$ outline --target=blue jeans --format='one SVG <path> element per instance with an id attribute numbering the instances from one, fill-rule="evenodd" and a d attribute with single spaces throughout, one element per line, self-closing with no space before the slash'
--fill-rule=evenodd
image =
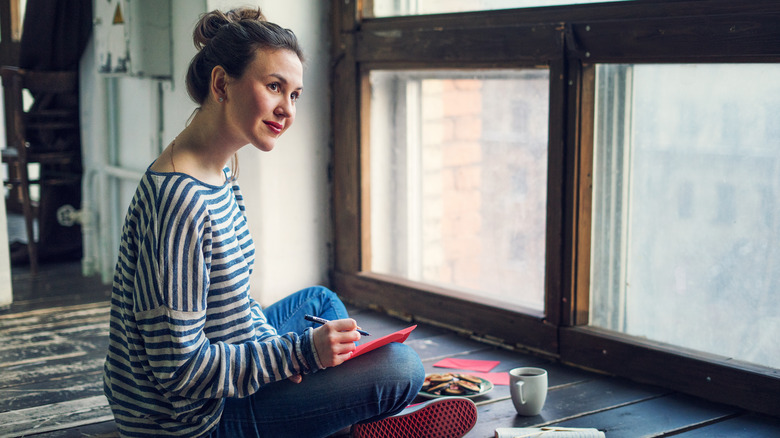
<path id="1" fill-rule="evenodd" d="M 334 367 L 304 375 L 300 385 L 287 380 L 266 385 L 248 398 L 227 398 L 218 428 L 211 434 L 212 438 L 241 437 L 326 437 L 355 423 L 373 421 L 398 413 L 414 399 L 424 380 L 424 370 L 419 357 L 413 349 L 403 344 L 393 343 Z M 281 333 L 292 332 L 301 333 L 308 327 L 317 325 L 302 319 L 306 313 L 329 319 L 337 319 L 349 317 L 345 308 L 334 292 L 322 287 L 312 287 L 298 292 L 264 309 L 269 322 Z"/>

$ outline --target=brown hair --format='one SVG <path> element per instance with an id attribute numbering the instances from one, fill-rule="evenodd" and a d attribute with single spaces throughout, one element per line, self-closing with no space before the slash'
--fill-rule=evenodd
<path id="1" fill-rule="evenodd" d="M 296 54 L 300 60 L 304 62 L 304 55 L 295 35 L 291 30 L 283 28 L 276 24 L 266 21 L 260 9 L 240 8 L 223 13 L 217 10 L 202 15 L 193 32 L 193 41 L 198 52 L 191 61 L 186 78 L 187 89 L 190 96 L 195 102 L 202 105 L 208 97 L 212 70 L 217 66 L 222 66 L 229 75 L 236 78 L 241 77 L 247 67 L 253 59 L 258 49 L 289 50 Z"/>
<path id="2" fill-rule="evenodd" d="M 185 80 L 188 94 L 195 103 L 203 105 L 210 93 L 211 72 L 218 65 L 223 67 L 228 75 L 237 78 L 241 77 L 259 49 L 289 50 L 296 54 L 300 60 L 304 62 L 303 52 L 293 32 L 278 25 L 267 21 L 260 8 L 239 8 L 224 12 L 217 10 L 202 14 L 193 32 L 193 42 L 198 51 L 190 63 Z M 234 180 L 239 172 L 237 155 L 230 161 Z"/>

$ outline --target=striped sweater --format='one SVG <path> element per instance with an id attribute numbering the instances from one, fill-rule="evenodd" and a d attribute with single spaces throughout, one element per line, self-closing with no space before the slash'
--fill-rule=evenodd
<path id="1" fill-rule="evenodd" d="M 293 333 L 279 334 L 268 323 L 260 307 L 250 296 L 249 278 L 255 257 L 254 246 L 245 221 L 243 199 L 237 184 L 227 176 L 223 186 L 208 185 L 182 173 L 158 173 L 148 170 L 142 178 L 126 216 L 114 278 L 111 302 L 109 345 L 104 371 L 104 390 L 122 436 L 202 436 L 208 434 L 220 419 L 224 397 L 246 397 L 266 384 L 321 368 L 312 344 L 310 329 L 300 336 Z"/>

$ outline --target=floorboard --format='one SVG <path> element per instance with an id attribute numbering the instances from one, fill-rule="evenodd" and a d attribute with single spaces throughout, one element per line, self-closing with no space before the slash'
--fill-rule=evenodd
<path id="1" fill-rule="evenodd" d="M 95 279 L 82 279 L 78 263 L 42 267 L 39 277 L 15 269 L 13 280 L 16 303 L 0 311 L 0 408 L 0 437 L 82 437 L 113 438 L 118 436 L 102 390 L 102 368 L 107 346 L 109 288 Z M 655 387 L 568 366 L 543 357 L 488 344 L 431 324 L 418 323 L 406 342 L 417 351 L 427 372 L 459 371 L 433 367 L 439 360 L 450 357 L 500 361 L 494 372 L 504 372 L 519 366 L 543 367 L 549 372 L 549 390 L 546 403 L 540 415 L 525 418 L 516 414 L 510 398 L 508 386 L 496 385 L 492 391 L 474 399 L 479 413 L 478 424 L 465 438 L 492 438 L 497 427 L 537 427 L 541 426 L 592 427 L 605 431 L 609 438 L 678 436 L 688 438 L 719 436 L 737 437 L 780 436 L 780 419 L 759 415 Z M 362 328 L 372 333 L 364 342 L 416 323 L 375 311 L 348 306 L 348 310 Z"/>
<path id="2" fill-rule="evenodd" d="M 757 414 L 746 414 L 740 416 L 685 432 L 678 435 L 681 438 L 727 437 L 732 438 L 765 437 L 780 437 L 780 419 Z"/>
<path id="3" fill-rule="evenodd" d="M 108 421 L 113 418 L 107 402 L 104 396 L 100 395 L 46 405 L 0 413 L 0 423 L 2 427 L 0 438 L 11 437 L 21 437 L 34 433 L 39 435 L 46 432 L 65 430 L 82 425 Z"/>
<path id="4" fill-rule="evenodd" d="M 104 285 L 97 276 L 89 277 L 82 277 L 80 261 L 50 264 L 41 265 L 37 275 L 32 275 L 27 266 L 12 266 L 12 284 L 14 300 L 10 306 L 0 310 L 0 315 L 9 314 L 32 310 L 43 310 L 61 306 L 82 305 L 93 303 L 106 303 L 110 298 L 110 286 Z"/>
<path id="5" fill-rule="evenodd" d="M 99 396 L 103 395 L 102 372 L 102 367 L 99 369 L 63 377 L 47 379 L 0 389 L 0 413 L 39 406 L 53 404 L 63 400 L 74 400 L 80 398 Z"/>
<path id="6" fill-rule="evenodd" d="M 78 425 L 70 428 L 50 431 L 42 433 L 32 433 L 24 436 L 26 438 L 82 438 L 86 437 L 95 438 L 117 438 L 119 437 L 115 424 L 112 420 L 100 422 Z"/>
<path id="7" fill-rule="evenodd" d="M 657 388 L 631 384 L 619 379 L 598 376 L 592 379 L 580 380 L 569 384 L 561 383 L 550 387 L 545 405 L 540 415 L 532 417 L 518 416 L 506 389 L 506 397 L 499 402 L 479 407 L 479 422 L 467 437 L 491 437 L 497 427 L 542 427 L 584 416 L 588 416 L 629 404 L 640 403 L 664 395 L 664 391 Z"/>
<path id="8" fill-rule="evenodd" d="M 565 427 L 595 427 L 603 431 L 610 438 L 630 438 L 650 436 L 667 436 L 673 432 L 714 422 L 739 414 L 737 409 L 704 401 L 680 394 L 675 393 L 610 409 L 553 424 Z"/>

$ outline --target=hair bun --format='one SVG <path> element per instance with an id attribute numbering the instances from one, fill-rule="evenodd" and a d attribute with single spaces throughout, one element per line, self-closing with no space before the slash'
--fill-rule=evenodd
<path id="1" fill-rule="evenodd" d="M 236 22 L 244 20 L 262 21 L 266 21 L 266 19 L 262 12 L 260 8 L 255 9 L 249 8 L 238 8 L 230 11 L 226 14 L 227 18 L 232 22 Z"/>
<path id="2" fill-rule="evenodd" d="M 227 13 L 217 10 L 202 14 L 198 23 L 197 23 L 193 32 L 193 42 L 196 48 L 200 50 L 207 45 L 212 38 L 217 34 L 221 27 L 234 22 L 239 22 L 244 20 L 267 21 L 260 8 L 255 9 L 249 8 L 239 8 L 228 11 Z"/>

